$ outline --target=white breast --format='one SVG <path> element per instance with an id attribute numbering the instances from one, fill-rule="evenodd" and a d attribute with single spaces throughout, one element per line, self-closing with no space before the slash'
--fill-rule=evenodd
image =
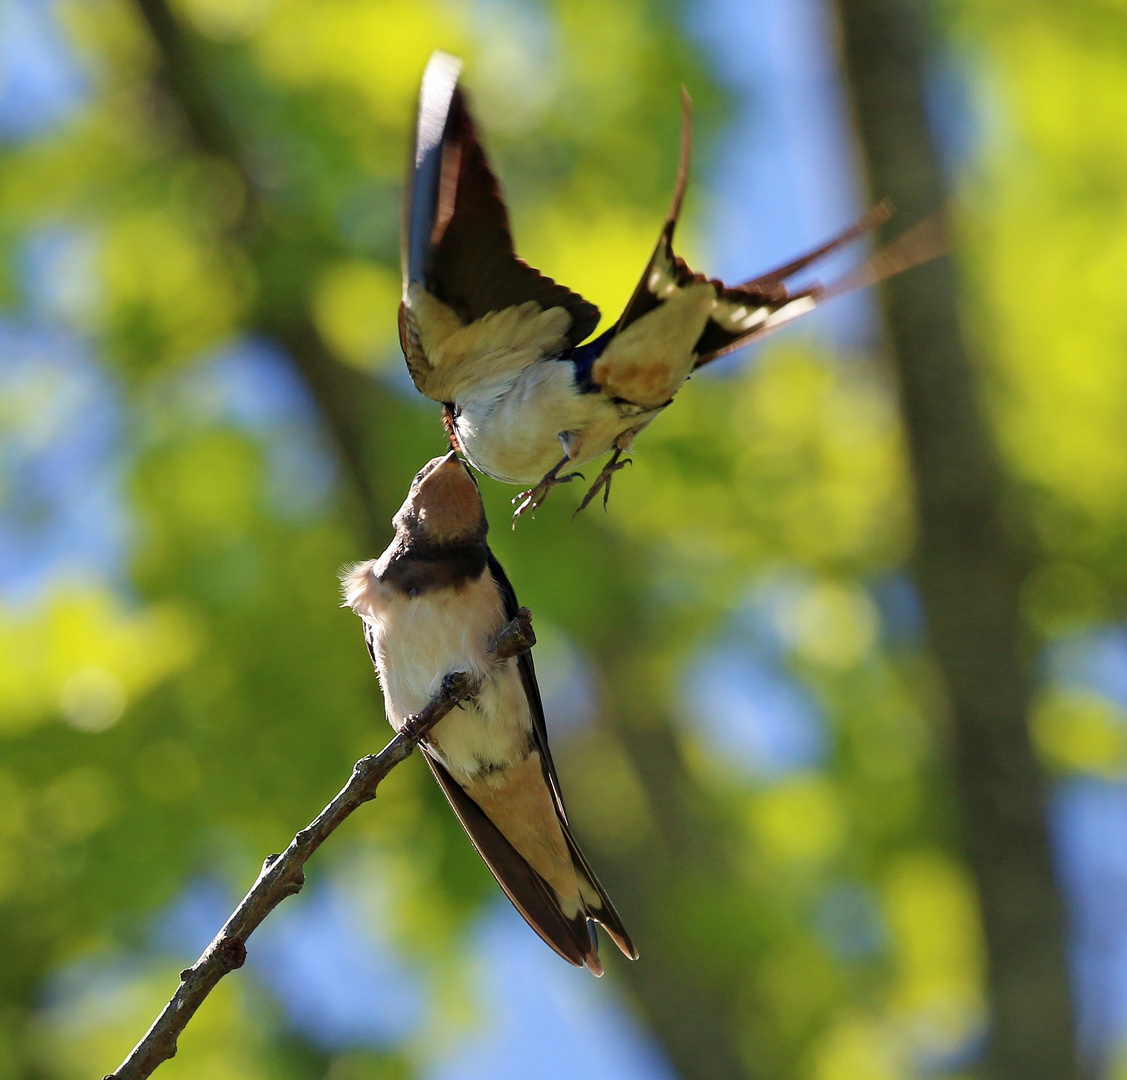
<path id="1" fill-rule="evenodd" d="M 543 360 L 530 365 L 514 378 L 475 388 L 473 393 L 457 400 L 456 433 L 466 456 L 476 469 L 504 482 L 526 485 L 536 484 L 564 455 L 559 435 L 566 434 L 573 467 L 609 453 L 621 433 L 642 428 L 653 416 L 626 415 L 602 393 L 580 393 L 574 383 L 574 368 L 567 361 Z"/>
<path id="2" fill-rule="evenodd" d="M 456 779 L 465 785 L 484 770 L 521 761 L 527 753 L 532 718 L 515 658 L 495 665 L 487 651 L 506 621 L 500 595 L 487 568 L 478 579 L 459 588 L 440 589 L 410 598 L 377 580 L 372 572 L 375 563 L 366 563 L 345 578 L 346 603 L 371 627 L 375 661 L 383 690 L 388 720 L 397 731 L 407 717 L 420 711 L 436 693 L 445 674 L 462 670 L 484 679 L 478 696 L 437 723 L 427 740 Z"/>

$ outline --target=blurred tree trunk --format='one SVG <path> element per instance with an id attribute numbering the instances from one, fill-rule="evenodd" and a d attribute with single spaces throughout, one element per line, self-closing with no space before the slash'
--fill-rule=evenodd
<path id="1" fill-rule="evenodd" d="M 918 526 L 915 567 L 931 645 L 945 682 L 951 714 L 955 779 L 966 851 L 978 886 L 986 941 L 991 1018 L 988 1069 L 994 1080 L 1066 1080 L 1077 1075 L 1061 913 L 1046 832 L 1042 778 L 1027 735 L 1029 688 L 1018 599 L 1029 558 L 976 392 L 959 325 L 954 261 L 944 259 L 889 281 L 884 288 L 885 309 L 915 479 Z M 842 52 L 873 196 L 889 196 L 897 208 L 897 229 L 943 207 L 946 194 L 925 116 L 926 11 L 905 0 L 838 0 Z"/>

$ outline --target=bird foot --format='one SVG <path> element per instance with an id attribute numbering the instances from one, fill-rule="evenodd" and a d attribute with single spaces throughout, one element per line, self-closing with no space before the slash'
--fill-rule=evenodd
<path id="1" fill-rule="evenodd" d="M 631 458 L 620 459 L 622 451 L 617 448 L 573 514 L 573 518 L 588 505 L 597 494 L 600 488 L 604 489 L 603 502 L 605 511 L 607 507 L 613 475 L 627 465 L 633 463 Z"/>
<path id="2" fill-rule="evenodd" d="M 511 500 L 513 504 L 519 504 L 513 514 L 513 528 L 515 529 L 517 520 L 526 513 L 534 514 L 543 502 L 552 488 L 571 481 L 577 477 L 584 479 L 583 473 L 573 472 L 560 476 L 558 472 L 571 458 L 565 458 L 552 468 L 534 488 L 524 491 Z"/>

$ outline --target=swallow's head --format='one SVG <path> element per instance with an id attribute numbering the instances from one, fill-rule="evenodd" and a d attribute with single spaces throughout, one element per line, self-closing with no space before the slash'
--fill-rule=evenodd
<path id="1" fill-rule="evenodd" d="M 476 482 L 465 464 L 453 450 L 443 457 L 433 459 L 417 474 L 405 501 L 393 520 L 397 532 L 416 542 L 420 541 L 440 546 L 483 540 L 488 528 L 483 505 Z"/>

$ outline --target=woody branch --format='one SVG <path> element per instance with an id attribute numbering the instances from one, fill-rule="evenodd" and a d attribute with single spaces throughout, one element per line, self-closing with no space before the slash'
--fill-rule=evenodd
<path id="1" fill-rule="evenodd" d="M 253 886 L 196 962 L 180 973 L 181 984 L 148 1031 L 114 1073 L 107 1075 L 103 1080 L 143 1080 L 177 1052 L 177 1039 L 206 997 L 223 977 L 246 962 L 246 940 L 283 899 L 300 891 L 304 883 L 304 865 L 317 849 L 360 805 L 375 798 L 378 785 L 396 765 L 405 760 L 436 723 L 479 690 L 480 679 L 462 671 L 446 674 L 438 691 L 420 713 L 410 716 L 395 736 L 379 753 L 361 758 L 354 766 L 350 780 L 312 822 L 296 834 L 283 853 L 268 856 Z M 535 644 L 529 609 L 521 608 L 516 617 L 502 629 L 490 653 L 497 663 L 527 651 Z"/>

